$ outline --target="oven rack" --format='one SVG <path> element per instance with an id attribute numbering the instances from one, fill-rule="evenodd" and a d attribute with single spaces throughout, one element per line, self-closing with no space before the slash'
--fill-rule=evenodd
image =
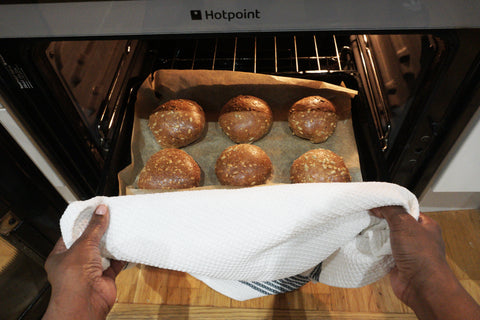
<path id="1" fill-rule="evenodd" d="M 294 73 L 298 74 L 313 73 L 350 72 L 356 70 L 349 54 L 349 41 L 348 36 L 325 35 L 319 34 L 299 34 L 297 35 L 241 36 L 181 39 L 169 40 L 161 40 L 155 44 L 154 52 L 157 57 L 151 71 L 159 69 L 186 69 L 225 70 L 272 74 L 285 74 Z"/>
<path id="2" fill-rule="evenodd" d="M 340 35 L 320 33 L 300 33 L 294 34 L 260 35 L 221 35 L 214 37 L 181 38 L 156 40 L 150 50 L 154 56 L 151 75 L 157 70 L 162 69 L 197 70 L 225 70 L 312 78 L 325 81 L 325 76 L 334 75 L 335 79 L 331 78 L 326 80 L 339 85 L 345 74 L 354 75 L 358 80 L 362 81 L 379 142 L 380 148 L 384 153 L 388 147 L 391 124 L 390 116 L 382 87 L 381 78 L 376 67 L 375 59 L 367 46 L 359 46 L 357 39 L 366 40 L 366 35 L 360 36 Z"/>

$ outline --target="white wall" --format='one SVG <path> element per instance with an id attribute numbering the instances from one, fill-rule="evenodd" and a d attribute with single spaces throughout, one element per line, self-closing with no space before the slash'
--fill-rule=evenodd
<path id="1" fill-rule="evenodd" d="M 420 199 L 421 210 L 426 212 L 431 211 L 465 209 L 476 209 L 480 208 L 480 108 L 479 108 L 440 167 L 429 186 Z"/>

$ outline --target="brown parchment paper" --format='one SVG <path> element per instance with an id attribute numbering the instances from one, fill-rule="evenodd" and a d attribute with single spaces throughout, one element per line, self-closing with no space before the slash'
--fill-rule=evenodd
<path id="1" fill-rule="evenodd" d="M 290 183 L 289 176 L 290 167 L 293 161 L 308 150 L 319 148 L 329 149 L 342 156 L 350 172 L 353 181 L 362 181 L 357 148 L 354 136 L 351 115 L 351 99 L 358 93 L 354 90 L 319 81 L 228 71 L 190 70 L 158 70 L 146 79 L 139 89 L 135 109 L 135 115 L 131 142 L 132 163 L 119 173 L 120 195 L 157 192 L 153 190 L 137 189 L 136 181 L 141 170 L 151 155 L 161 149 L 148 127 L 148 117 L 159 105 L 171 99 L 181 98 L 194 100 L 200 104 L 205 112 L 207 123 L 206 133 L 201 139 L 182 149 L 192 156 L 197 162 L 202 170 L 202 188 L 224 188 L 218 181 L 214 171 L 216 159 L 225 148 L 235 144 L 222 131 L 217 122 L 221 108 L 230 99 L 238 95 L 253 95 L 266 101 L 272 109 L 274 122 L 270 132 L 260 140 L 253 143 L 263 149 L 272 161 L 274 169 L 273 175 L 269 183 Z M 339 119 L 335 132 L 325 143 L 313 144 L 307 140 L 292 135 L 287 121 L 288 111 L 292 104 L 302 98 L 310 95 L 320 95 L 330 100 L 336 106 Z"/>

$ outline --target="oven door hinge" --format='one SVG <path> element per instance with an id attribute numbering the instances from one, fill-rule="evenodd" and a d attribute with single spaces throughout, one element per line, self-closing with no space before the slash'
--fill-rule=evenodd
<path id="1" fill-rule="evenodd" d="M 389 138 L 391 130 L 391 125 L 390 112 L 385 94 L 381 84 L 382 82 L 380 72 L 376 63 L 369 38 L 367 35 L 351 36 L 351 45 L 354 52 L 354 56 L 361 80 L 365 89 L 365 93 L 379 141 L 380 150 L 383 152 L 387 152 L 389 145 Z"/>
<path id="2" fill-rule="evenodd" d="M 1 217 L 0 218 L 0 234 L 6 236 L 7 236 L 19 226 L 22 222 L 13 212 L 9 211 L 8 211 Z"/>

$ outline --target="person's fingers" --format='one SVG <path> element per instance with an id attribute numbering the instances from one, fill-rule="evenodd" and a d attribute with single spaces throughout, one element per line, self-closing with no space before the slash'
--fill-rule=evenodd
<path id="1" fill-rule="evenodd" d="M 61 236 L 50 253 L 45 262 L 44 267 L 47 272 L 49 272 L 50 271 L 52 266 L 56 264 L 55 262 L 58 258 L 57 255 L 61 254 L 67 251 L 65 244 L 62 237 Z"/>
<path id="2" fill-rule="evenodd" d="M 376 216 L 385 218 L 390 226 L 389 227 L 402 225 L 406 223 L 410 223 L 417 222 L 411 215 L 407 213 L 403 207 L 399 206 L 391 206 L 387 207 L 376 208 L 369 210 Z"/>
<path id="3" fill-rule="evenodd" d="M 66 251 L 67 249 L 62 237 L 60 237 L 58 241 L 56 243 L 50 254 L 50 256 L 51 256 L 55 255 L 60 254 Z"/>
<path id="4" fill-rule="evenodd" d="M 436 221 L 422 213 L 420 213 L 418 221 L 419 221 L 419 223 L 425 226 L 433 226 L 437 227 L 438 225 L 438 223 Z"/>
<path id="5" fill-rule="evenodd" d="M 96 209 L 87 227 L 81 237 L 81 239 L 90 241 L 95 244 L 99 244 L 102 237 L 108 227 L 109 219 L 109 213 L 107 205 L 100 204 Z"/>
<path id="6" fill-rule="evenodd" d="M 103 276 L 109 278 L 113 280 L 115 280 L 116 276 L 116 275 L 113 269 L 111 268 L 113 267 L 111 267 L 107 268 L 107 269 L 103 271 Z"/>
<path id="7" fill-rule="evenodd" d="M 121 271 L 122 271 L 125 266 L 127 263 L 127 262 L 115 260 L 111 260 L 111 267 L 117 276 Z"/>
<path id="8" fill-rule="evenodd" d="M 444 252 L 445 246 L 442 234 L 442 230 L 438 222 L 422 213 L 420 213 L 419 221 L 421 224 L 423 229 L 427 231 L 434 240 L 436 240 L 442 251 L 443 252 Z"/>
<path id="9" fill-rule="evenodd" d="M 419 222 L 425 230 L 427 230 L 438 239 L 442 239 L 442 232 L 440 226 L 437 221 L 427 216 L 422 213 L 420 213 L 419 220 Z"/>
<path id="10" fill-rule="evenodd" d="M 115 280 L 116 277 L 124 267 L 126 264 L 126 262 L 114 260 L 111 260 L 110 263 L 110 267 L 106 269 L 103 273 L 103 275 L 114 280 Z"/>

